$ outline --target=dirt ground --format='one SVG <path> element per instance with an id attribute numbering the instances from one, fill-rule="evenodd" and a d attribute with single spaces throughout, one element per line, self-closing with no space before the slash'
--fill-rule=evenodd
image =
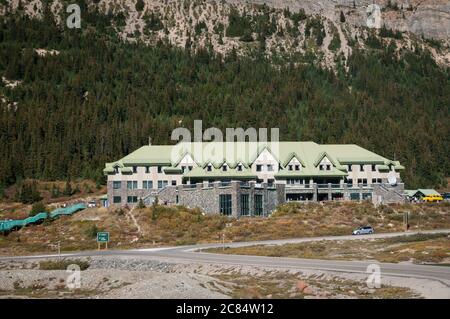
<path id="1" fill-rule="evenodd" d="M 281 206 L 269 217 L 256 217 L 235 219 L 217 215 L 205 215 L 200 210 L 177 207 L 159 206 L 131 210 L 126 208 L 118 209 L 92 208 L 79 212 L 72 216 L 65 216 L 53 221 L 46 221 L 39 225 L 33 225 L 0 237 L 0 255 L 20 255 L 38 253 L 56 253 L 56 244 L 60 242 L 62 251 L 72 251 L 90 249 L 96 249 L 96 231 L 109 231 L 111 236 L 110 249 L 147 248 L 171 245 L 181 245 L 221 241 L 223 234 L 227 242 L 305 237 L 329 235 L 348 235 L 356 226 L 371 225 L 379 232 L 391 232 L 404 230 L 403 219 L 405 212 L 410 212 L 410 230 L 446 228 L 450 228 L 450 203 L 428 204 L 411 204 L 374 207 L 370 202 L 331 202 L 326 203 L 295 204 L 291 203 Z"/>
<path id="2" fill-rule="evenodd" d="M 380 239 L 366 239 L 347 241 L 320 241 L 303 243 L 279 245 L 261 245 L 233 248 L 216 248 L 206 250 L 210 252 L 233 254 L 265 256 L 339 260 L 375 260 L 381 262 L 397 263 L 402 262 L 443 264 L 450 264 L 450 234 L 416 234 L 418 235 L 402 236 Z"/>
<path id="3" fill-rule="evenodd" d="M 381 288 L 368 289 L 365 274 L 350 274 L 308 270 L 283 270 L 259 267 L 206 264 L 179 263 L 168 261 L 145 259 L 128 259 L 124 257 L 95 257 L 82 260 L 90 264 L 88 268 L 80 272 L 80 286 L 72 289 L 67 286 L 73 273 L 65 270 L 41 270 L 39 262 L 18 261 L 10 262 L 4 261 L 0 263 L 0 298 L 183 298 L 303 298 L 307 299 L 330 298 L 450 298 L 448 288 L 437 282 L 415 279 L 395 277 L 383 277 Z M 80 259 L 70 261 L 76 264 Z"/>

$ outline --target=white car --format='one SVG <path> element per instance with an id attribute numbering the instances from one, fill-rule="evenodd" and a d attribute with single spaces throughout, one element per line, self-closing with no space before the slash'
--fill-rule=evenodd
<path id="1" fill-rule="evenodd" d="M 96 207 L 96 202 L 94 201 L 89 201 L 87 205 L 88 208 L 92 208 Z"/>
<path id="2" fill-rule="evenodd" d="M 360 227 L 356 229 L 352 232 L 352 235 L 356 235 L 373 234 L 374 232 L 374 231 L 373 227 L 369 226 L 364 226 L 366 227 Z"/>

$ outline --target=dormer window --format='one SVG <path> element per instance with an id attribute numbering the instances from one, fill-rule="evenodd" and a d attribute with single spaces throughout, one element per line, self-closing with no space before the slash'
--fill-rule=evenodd
<path id="1" fill-rule="evenodd" d="M 361 164 L 360 167 L 360 172 L 364 172 L 364 165 Z"/>
<path id="2" fill-rule="evenodd" d="M 181 168 L 184 174 L 186 171 L 186 166 L 181 166 Z"/>
<path id="3" fill-rule="evenodd" d="M 207 171 L 210 172 L 212 171 L 212 165 L 210 164 L 208 164 L 206 168 Z"/>
<path id="4" fill-rule="evenodd" d="M 237 171 L 243 171 L 243 165 L 242 164 L 238 164 L 236 168 Z"/>
<path id="5" fill-rule="evenodd" d="M 288 170 L 291 171 L 293 170 L 293 165 L 288 165 Z"/>
<path id="6" fill-rule="evenodd" d="M 133 173 L 137 173 L 137 166 L 133 166 L 132 169 L 133 169 Z"/>
<path id="7" fill-rule="evenodd" d="M 348 165 L 347 168 L 348 166 L 348 172 L 352 172 L 352 165 Z"/>
<path id="8" fill-rule="evenodd" d="M 222 167 L 222 171 L 226 172 L 227 170 L 228 172 L 228 167 L 225 163 Z"/>
<path id="9" fill-rule="evenodd" d="M 319 170 L 323 171 L 324 169 L 325 171 L 325 165 L 321 164 L 319 167 Z"/>
<path id="10" fill-rule="evenodd" d="M 117 166 L 115 166 L 114 169 L 115 174 L 118 174 L 119 172 L 119 167 Z"/>
<path id="11" fill-rule="evenodd" d="M 188 166 L 188 170 L 191 171 L 193 168 L 193 166 Z"/>
<path id="12" fill-rule="evenodd" d="M 326 166 L 326 170 L 329 171 L 330 171 L 332 166 L 330 165 L 332 164 L 327 164 Z"/>
<path id="13" fill-rule="evenodd" d="M 295 169 L 296 171 L 300 171 L 300 165 L 296 164 L 298 165 L 295 165 Z"/>

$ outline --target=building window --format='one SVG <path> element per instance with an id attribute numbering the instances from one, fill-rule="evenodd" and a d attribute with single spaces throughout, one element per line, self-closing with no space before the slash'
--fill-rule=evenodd
<path id="1" fill-rule="evenodd" d="M 372 180 L 372 184 L 381 184 L 382 183 L 382 179 L 380 178 L 373 178 Z"/>
<path id="2" fill-rule="evenodd" d="M 254 199 L 255 213 L 256 216 L 261 216 L 263 213 L 263 196 L 259 194 L 255 194 L 257 195 L 254 195 Z"/>
<path id="3" fill-rule="evenodd" d="M 347 185 L 352 186 L 353 184 L 353 180 L 351 179 L 347 179 Z"/>
<path id="4" fill-rule="evenodd" d="M 151 167 L 147 166 L 145 168 L 145 173 L 150 173 L 150 168 Z"/>
<path id="5" fill-rule="evenodd" d="M 186 173 L 186 171 L 187 167 L 185 166 L 181 166 L 182 172 L 185 173 Z"/>
<path id="6" fill-rule="evenodd" d="M 231 194 L 222 194 L 220 195 L 219 196 L 219 209 L 221 214 L 223 215 L 230 216 L 232 213 L 232 203 Z"/>
<path id="7" fill-rule="evenodd" d="M 139 188 L 137 186 L 137 181 L 127 181 L 127 189 L 135 189 Z"/>
<path id="8" fill-rule="evenodd" d="M 274 171 L 274 166 L 272 165 L 267 165 L 267 171 L 271 171 L 269 172 Z"/>
<path id="9" fill-rule="evenodd" d="M 273 187 L 274 185 L 274 179 L 268 179 L 268 185 L 269 187 Z"/>
<path id="10" fill-rule="evenodd" d="M 244 216 L 248 216 L 250 215 L 249 200 L 249 195 L 247 194 L 242 194 L 241 197 L 241 215 Z"/>
<path id="11" fill-rule="evenodd" d="M 188 166 L 188 170 L 191 171 L 193 168 L 193 166 Z"/>
<path id="12" fill-rule="evenodd" d="M 159 180 L 161 181 L 158 181 L 158 189 L 162 189 L 166 187 L 168 185 L 168 181 L 167 180 L 163 181 Z"/>
<path id="13" fill-rule="evenodd" d="M 113 202 L 114 204 L 118 204 L 121 203 L 121 196 L 113 196 Z"/>
<path id="14" fill-rule="evenodd" d="M 300 171 L 301 167 L 300 169 L 300 165 L 296 164 L 298 165 L 295 165 L 295 169 L 296 171 Z"/>
<path id="15" fill-rule="evenodd" d="M 137 166 L 133 166 L 132 169 L 133 169 L 133 173 L 137 173 Z"/>
<path id="16" fill-rule="evenodd" d="M 319 167 L 319 168 L 321 171 L 325 170 L 325 165 L 321 164 Z"/>
<path id="17" fill-rule="evenodd" d="M 119 181 L 113 181 L 113 189 L 120 189 L 121 187 L 121 182 Z"/>
<path id="18" fill-rule="evenodd" d="M 374 164 L 371 165 L 371 169 L 374 173 L 376 170 L 376 165 Z"/>
<path id="19" fill-rule="evenodd" d="M 293 170 L 293 165 L 288 165 L 288 170 L 291 171 Z"/>
<path id="20" fill-rule="evenodd" d="M 261 172 L 262 170 L 262 165 L 256 165 L 256 170 L 257 172 Z"/>
<path id="21" fill-rule="evenodd" d="M 242 164 L 238 164 L 237 167 L 237 171 L 243 171 L 243 169 Z"/>
<path id="22" fill-rule="evenodd" d="M 213 171 L 212 170 L 212 166 L 213 165 L 209 164 L 208 163 L 206 171 L 207 170 L 209 172 Z"/>
<path id="23" fill-rule="evenodd" d="M 179 204 L 179 195 L 176 195 L 176 204 Z"/>
<path id="24" fill-rule="evenodd" d="M 127 202 L 130 203 L 137 203 L 138 201 L 138 197 L 136 196 L 127 196 Z"/>
<path id="25" fill-rule="evenodd" d="M 176 186 L 177 184 L 176 180 L 172 180 L 171 184 L 172 186 Z"/>
<path id="26" fill-rule="evenodd" d="M 228 167 L 225 163 L 222 167 L 222 171 L 226 172 L 227 170 L 228 172 Z"/>
<path id="27" fill-rule="evenodd" d="M 143 189 L 152 189 L 153 187 L 153 183 L 152 181 L 148 181 L 144 180 L 143 183 Z"/>
<path id="28" fill-rule="evenodd" d="M 115 174 L 119 173 L 119 167 L 117 166 L 115 166 L 114 169 Z"/>
<path id="29" fill-rule="evenodd" d="M 332 166 L 330 165 L 332 164 L 327 164 L 326 166 L 326 170 L 329 171 L 330 171 Z"/>
<path id="30" fill-rule="evenodd" d="M 352 172 L 352 165 L 347 165 L 348 169 L 348 172 Z"/>
<path id="31" fill-rule="evenodd" d="M 163 172 L 162 169 L 163 167 L 162 166 L 158 166 L 158 170 L 157 171 L 158 173 L 162 173 Z"/>
<path id="32" fill-rule="evenodd" d="M 364 172 L 364 165 L 361 164 L 360 167 L 360 172 Z"/>

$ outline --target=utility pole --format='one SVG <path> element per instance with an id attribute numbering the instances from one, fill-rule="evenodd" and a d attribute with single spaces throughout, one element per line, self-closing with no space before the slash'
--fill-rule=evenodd
<path id="1" fill-rule="evenodd" d="M 222 236 L 222 249 L 224 252 L 225 248 L 225 242 L 224 244 L 225 238 L 225 234 L 223 231 Z"/>
<path id="2" fill-rule="evenodd" d="M 62 260 L 61 259 L 61 249 L 60 242 L 59 240 L 57 244 L 58 256 L 58 261 Z"/>

